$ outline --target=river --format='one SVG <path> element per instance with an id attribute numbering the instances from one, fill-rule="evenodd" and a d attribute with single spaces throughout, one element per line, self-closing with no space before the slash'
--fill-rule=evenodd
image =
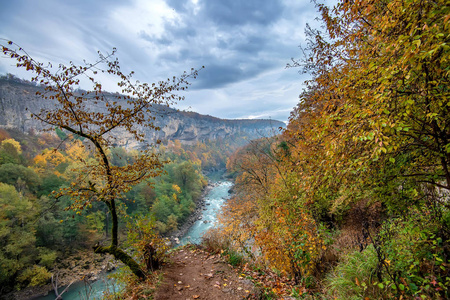
<path id="1" fill-rule="evenodd" d="M 231 181 L 218 181 L 212 183 L 213 187 L 211 189 L 205 196 L 205 204 L 201 219 L 196 221 L 189 230 L 185 236 L 180 239 L 180 245 L 183 245 L 189 242 L 196 244 L 200 243 L 201 238 L 206 231 L 215 225 L 217 218 L 217 212 L 219 212 L 229 195 L 228 192 L 232 186 Z M 104 275 L 98 280 L 88 284 L 84 282 L 78 282 L 72 285 L 67 292 L 63 294 L 63 300 L 85 300 L 102 299 L 103 293 L 104 291 L 109 289 L 110 291 L 119 290 L 119 288 L 113 279 L 109 279 Z M 54 300 L 56 296 L 53 291 L 46 296 L 34 298 L 34 300 Z M 63 289 L 65 288 L 60 288 L 60 293 Z"/>
<path id="2" fill-rule="evenodd" d="M 219 212 L 229 195 L 228 191 L 229 191 L 232 186 L 232 183 L 228 181 L 219 181 L 214 183 L 213 182 L 213 187 L 208 193 L 205 197 L 205 206 L 202 214 L 202 218 L 194 223 L 187 233 L 184 237 L 180 239 L 180 244 L 183 245 L 189 242 L 196 244 L 200 243 L 203 235 L 207 230 L 214 226 L 217 221 L 217 212 Z"/>

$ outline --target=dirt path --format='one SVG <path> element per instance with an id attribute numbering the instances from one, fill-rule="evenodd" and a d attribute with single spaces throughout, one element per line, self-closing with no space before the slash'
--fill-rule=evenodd
<path id="1" fill-rule="evenodd" d="M 170 263 L 163 268 L 163 282 L 156 290 L 154 300 L 179 299 L 222 299 L 226 300 L 243 299 L 253 299 L 257 291 L 251 281 L 242 277 L 232 268 L 217 255 L 212 255 L 199 249 L 191 249 L 185 248 L 173 252 Z"/>

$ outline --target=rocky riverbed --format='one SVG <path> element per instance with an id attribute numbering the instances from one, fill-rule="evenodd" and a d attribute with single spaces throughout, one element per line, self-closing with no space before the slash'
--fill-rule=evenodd
<path id="1" fill-rule="evenodd" d="M 111 255 L 102 255 L 96 254 L 89 250 L 71 250 L 66 253 L 67 257 L 56 264 L 56 266 L 52 271 L 53 274 L 58 274 L 58 286 L 62 287 L 74 282 L 83 280 L 94 281 L 98 279 L 98 275 L 102 272 L 108 272 L 114 269 L 118 266 L 119 262 L 115 261 Z M 204 189 L 200 198 L 197 202 L 195 211 L 190 216 L 186 222 L 176 231 L 167 236 L 171 242 L 172 246 L 176 246 L 180 238 L 185 236 L 194 223 L 201 217 L 206 206 L 205 203 L 206 196 L 213 188 L 217 186 L 216 182 L 210 183 Z M 50 283 L 48 285 L 36 287 L 30 287 L 9 295 L 5 299 L 12 299 L 23 300 L 32 299 L 39 296 L 47 295 L 53 288 Z"/>
<path id="2" fill-rule="evenodd" d="M 86 250 L 76 250 L 68 252 L 68 257 L 58 262 L 53 270 L 51 270 L 55 277 L 58 276 L 58 286 L 61 287 L 66 286 L 74 282 L 85 280 L 90 281 L 94 281 L 98 279 L 98 275 L 102 272 L 109 272 L 118 267 L 118 262 L 110 255 L 104 255 L 96 254 L 92 251 Z M 10 299 L 25 300 L 47 295 L 53 288 L 51 284 L 43 286 L 29 287 L 6 296 L 4 299 Z"/>
<path id="3" fill-rule="evenodd" d="M 207 194 L 212 190 L 216 183 L 209 183 L 204 189 L 200 198 L 197 202 L 195 211 L 191 214 L 185 223 L 180 226 L 178 230 L 171 232 L 168 236 L 171 243 L 172 247 L 175 247 L 178 243 L 180 238 L 186 235 L 189 230 L 195 222 L 201 218 L 203 211 L 205 207 L 205 199 Z"/>

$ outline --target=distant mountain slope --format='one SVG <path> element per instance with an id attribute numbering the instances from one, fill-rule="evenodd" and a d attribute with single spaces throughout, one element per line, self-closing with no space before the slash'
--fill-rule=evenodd
<path id="1" fill-rule="evenodd" d="M 183 143 L 190 144 L 200 141 L 229 137 L 237 134 L 242 135 L 246 135 L 250 138 L 259 138 L 265 136 L 271 136 L 279 132 L 278 128 L 286 126 L 283 122 L 272 120 L 262 120 L 258 119 L 248 120 L 244 119 L 240 120 L 235 120 L 221 119 L 206 115 L 202 115 L 194 112 L 184 112 L 158 105 L 153 105 L 155 119 L 155 124 L 162 129 L 159 131 L 146 133 L 149 142 L 154 142 L 158 139 L 163 141 L 174 140 L 179 140 Z M 44 89 L 42 87 L 36 86 L 29 82 L 13 78 L 2 77 L 0 80 L 0 128 L 16 128 L 26 133 L 33 129 L 39 131 L 44 128 L 44 124 L 30 117 L 31 112 L 38 112 L 43 108 L 53 105 L 50 100 L 45 100 L 36 95 L 36 91 Z M 138 148 L 140 145 L 134 143 L 125 134 L 119 138 L 122 146 L 134 148 Z M 147 130 L 143 126 L 141 130 Z M 110 97 L 115 97 L 113 93 Z"/>

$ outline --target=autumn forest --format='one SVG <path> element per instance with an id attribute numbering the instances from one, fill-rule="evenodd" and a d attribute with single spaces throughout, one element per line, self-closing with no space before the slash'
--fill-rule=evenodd
<path id="1" fill-rule="evenodd" d="M 205 234 L 201 248 L 221 256 L 262 289 L 258 299 L 447 299 L 450 295 L 450 107 L 449 88 L 450 66 L 450 7 L 447 1 L 342 0 L 334 7 L 316 4 L 322 26 L 306 28 L 307 43 L 302 45 L 298 59 L 293 59 L 287 66 L 309 76 L 296 107 L 292 111 L 286 128 L 280 128 L 275 135 L 263 137 L 242 135 L 183 144 L 179 140 L 151 142 L 139 128 L 160 131 L 153 115 L 155 105 L 169 106 L 184 99 L 181 95 L 202 72 L 193 68 L 179 76 L 151 84 L 135 81 L 132 74 L 123 74 L 114 53 L 100 54 L 97 61 L 83 65 L 60 65 L 57 70 L 39 62 L 13 42 L 1 40 L 3 55 L 34 75 L 31 83 L 45 88 L 38 95 L 56 105 L 31 114 L 46 126 L 45 131 L 24 133 L 10 128 L 0 129 L 0 294 L 50 283 L 53 268 L 74 246 L 96 254 L 107 254 L 122 262 L 128 271 L 123 280 L 130 287 L 148 279 L 170 251 L 165 238 L 180 228 L 195 210 L 212 170 L 226 170 L 226 176 L 235 183 L 230 197 L 219 213 L 219 223 Z M 105 75 L 115 77 L 123 93 L 116 100 L 103 91 L 99 78 Z M 117 146 L 116 131 L 125 132 L 142 146 L 138 150 Z M 81 78 L 90 82 L 91 91 L 80 89 Z"/>

